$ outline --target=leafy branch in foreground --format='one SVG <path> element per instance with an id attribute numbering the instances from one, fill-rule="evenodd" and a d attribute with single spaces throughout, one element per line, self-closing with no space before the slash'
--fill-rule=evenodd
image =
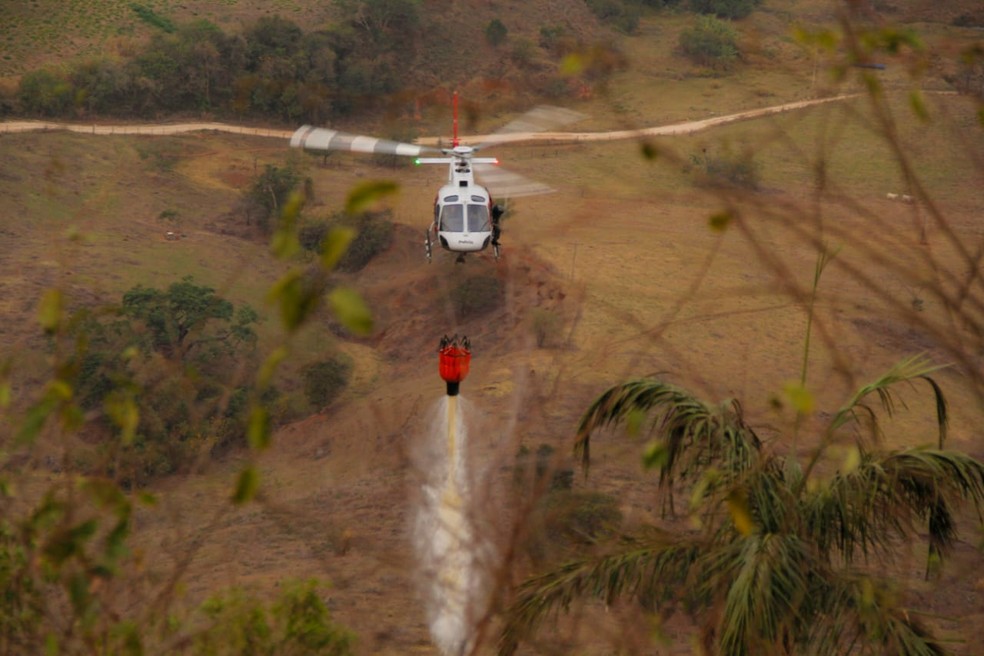
<path id="1" fill-rule="evenodd" d="M 157 496 L 136 489 L 149 481 L 120 473 L 128 452 L 143 461 L 160 459 L 151 448 L 172 449 L 184 441 L 213 442 L 223 435 L 247 440 L 250 450 L 227 499 L 200 528 L 205 535 L 236 506 L 254 500 L 262 485 L 255 453 L 270 445 L 273 420 L 268 406 L 277 368 L 289 355 L 289 340 L 315 317 L 322 304 L 353 334 L 364 334 L 372 328 L 372 316 L 355 289 L 329 284 L 328 277 L 354 238 L 350 230 L 329 231 L 314 272 L 289 271 L 272 289 L 268 298 L 278 311 L 285 336 L 255 368 L 252 358 L 259 315 L 247 306 L 237 307 L 188 277 L 163 291 L 139 286 L 128 291 L 119 306 L 72 311 L 58 288 L 47 289 L 38 308 L 38 323 L 49 344 L 49 368 L 33 392 L 34 399 L 12 400 L 12 358 L 0 363 L 0 516 L 0 653 L 209 654 L 350 654 L 355 637 L 333 622 L 314 581 L 285 588 L 280 598 L 268 606 L 258 592 L 222 592 L 197 609 L 179 598 L 202 539 L 190 539 L 175 559 L 145 556 L 134 535 L 147 526 L 137 511 L 150 513 Z M 103 476 L 76 474 L 82 467 L 71 459 L 77 442 L 99 438 L 115 447 Z M 296 221 L 302 200 L 294 195 L 284 208 L 272 244 L 274 254 L 286 260 L 297 252 Z M 63 469 L 50 466 L 45 450 L 65 452 Z M 375 192 L 361 194 L 368 203 Z"/>
<path id="2" fill-rule="evenodd" d="M 979 509 L 984 499 L 984 463 L 964 453 L 942 448 L 947 418 L 945 399 L 924 358 L 906 359 L 875 382 L 860 389 L 834 417 L 805 471 L 792 455 L 780 455 L 760 440 L 744 419 L 737 400 L 713 406 L 660 379 L 642 378 L 611 387 L 590 406 L 580 422 L 575 450 L 588 465 L 591 433 L 608 424 L 623 424 L 636 431 L 648 420 L 653 436 L 645 451 L 644 464 L 659 471 L 659 490 L 687 492 L 697 528 L 676 535 L 652 528 L 611 546 L 604 553 L 566 563 L 523 584 L 507 609 L 499 653 L 511 654 L 523 640 L 531 637 L 549 614 L 569 610 L 575 601 L 594 598 L 611 604 L 617 597 L 633 600 L 645 610 L 666 616 L 683 611 L 699 631 L 705 654 L 808 654 L 883 653 L 919 655 L 948 653 L 942 642 L 900 604 L 890 579 L 854 563 L 886 562 L 896 550 L 928 532 L 928 563 L 938 565 L 957 539 L 956 507 L 969 500 Z M 938 446 L 885 451 L 856 432 L 853 455 L 834 474 L 822 479 L 816 465 L 838 429 L 876 425 L 877 411 L 867 402 L 873 396 L 889 415 L 899 402 L 894 388 L 920 380 L 928 381 L 937 406 Z"/>

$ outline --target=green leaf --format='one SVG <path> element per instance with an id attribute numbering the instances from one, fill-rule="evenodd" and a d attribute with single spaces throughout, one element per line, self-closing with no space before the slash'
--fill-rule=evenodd
<path id="1" fill-rule="evenodd" d="M 259 474 L 253 466 L 248 466 L 239 475 L 233 496 L 232 501 L 237 504 L 243 504 L 248 502 L 254 498 L 257 492 L 259 486 L 260 478 Z"/>
<path id="2" fill-rule="evenodd" d="M 322 242 L 321 265 L 327 270 L 333 270 L 341 258 L 357 235 L 357 231 L 353 228 L 341 226 L 337 226 L 330 229 Z"/>
<path id="3" fill-rule="evenodd" d="M 257 385 L 262 389 L 266 389 L 270 385 L 277 368 L 288 357 L 289 353 L 288 348 L 284 345 L 280 345 L 274 349 L 264 361 L 259 369 L 257 376 Z"/>
<path id="4" fill-rule="evenodd" d="M 709 226 L 714 231 L 721 232 L 725 230 L 733 219 L 733 215 L 730 211 L 727 210 L 714 214 L 709 217 Z"/>
<path id="5" fill-rule="evenodd" d="M 15 437 L 15 444 L 19 446 L 31 443 L 35 440 L 51 414 L 54 410 L 57 404 L 55 400 L 47 396 L 39 402 L 30 407 L 25 414 L 24 419 Z"/>
<path id="6" fill-rule="evenodd" d="M 247 430 L 247 441 L 251 448 L 263 450 L 270 445 L 271 439 L 270 419 L 269 414 L 265 407 L 257 405 L 251 408 Z"/>
<path id="7" fill-rule="evenodd" d="M 816 405 L 816 400 L 813 394 L 797 381 L 785 384 L 784 393 L 789 400 L 794 409 L 799 413 L 805 415 L 809 415 L 814 412 Z"/>
<path id="8" fill-rule="evenodd" d="M 269 298 L 279 305 L 282 323 L 287 330 L 292 332 L 300 327 L 320 303 L 320 287 L 306 283 L 299 271 L 290 271 L 276 283 L 269 294 Z"/>
<path id="9" fill-rule="evenodd" d="M 286 259 L 295 255 L 300 252 L 301 248 L 300 242 L 296 232 L 288 226 L 281 225 L 272 235 L 270 248 L 273 255 L 280 259 Z"/>
<path id="10" fill-rule="evenodd" d="M 846 450 L 845 457 L 840 469 L 840 472 L 843 476 L 849 474 L 855 471 L 861 463 L 861 457 L 860 450 L 855 446 L 848 446 Z"/>
<path id="11" fill-rule="evenodd" d="M 658 149 L 651 141 L 642 141 L 640 144 L 640 151 L 643 158 L 650 161 L 655 160 L 658 156 Z"/>
<path id="12" fill-rule="evenodd" d="M 98 527 L 96 520 L 90 519 L 73 527 L 60 530 L 54 533 L 45 545 L 43 550 L 45 555 L 55 564 L 59 565 L 72 556 L 81 553 L 84 549 L 83 544 L 94 535 Z"/>
<path id="13" fill-rule="evenodd" d="M 754 520 L 749 509 L 747 497 L 740 490 L 732 490 L 728 495 L 726 499 L 726 504 L 730 513 L 735 526 L 739 533 L 744 536 L 750 535 L 754 532 L 755 526 Z"/>
<path id="14" fill-rule="evenodd" d="M 347 199 L 345 209 L 345 213 L 351 215 L 356 215 L 361 213 L 367 209 L 373 203 L 383 197 L 394 193 L 400 188 L 394 181 L 376 180 L 362 183 L 352 189 Z"/>
<path id="15" fill-rule="evenodd" d="M 45 332 L 50 334 L 56 331 L 61 321 L 63 310 L 63 297 L 61 291 L 54 288 L 49 288 L 43 294 L 39 306 L 38 316 L 40 325 Z"/>
<path id="16" fill-rule="evenodd" d="M 914 113 L 922 122 L 929 122 L 929 114 L 922 95 L 917 89 L 910 94 L 909 98 L 910 106 Z"/>
<path id="17" fill-rule="evenodd" d="M 574 76 L 580 74 L 585 68 L 585 59 L 583 55 L 575 52 L 567 55 L 562 58 L 559 67 L 559 73 L 564 76 Z"/>
<path id="18" fill-rule="evenodd" d="M 354 334 L 364 336 L 371 333 L 373 326 L 371 313 L 359 294 L 350 288 L 342 287 L 336 287 L 328 296 L 328 302 L 335 316 L 344 327 Z"/>
<path id="19" fill-rule="evenodd" d="M 715 467 L 709 467 L 703 473 L 694 486 L 689 500 L 690 508 L 693 510 L 699 507 L 702 503 L 707 492 L 720 478 L 720 473 Z"/>
<path id="20" fill-rule="evenodd" d="M 662 469 L 669 461 L 670 451 L 667 445 L 662 440 L 657 440 L 648 444 L 643 455 L 643 464 L 645 468 L 650 469 L 657 468 Z"/>
<path id="21" fill-rule="evenodd" d="M 139 424 L 140 414 L 139 409 L 132 395 L 123 393 L 114 393 L 107 397 L 105 404 L 106 414 L 121 431 L 120 438 L 122 443 L 126 445 L 132 444 Z"/>
<path id="22" fill-rule="evenodd" d="M 639 408 L 633 408 L 628 411 L 625 417 L 626 432 L 631 436 L 636 436 L 640 433 L 642 425 L 647 416 L 646 410 Z"/>

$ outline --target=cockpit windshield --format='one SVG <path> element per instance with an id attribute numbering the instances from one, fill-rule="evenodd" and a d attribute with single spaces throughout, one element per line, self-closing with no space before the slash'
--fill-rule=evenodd
<path id="1" fill-rule="evenodd" d="M 459 204 L 449 204 L 444 206 L 441 212 L 440 230 L 448 232 L 465 232 L 464 219 L 464 206 Z"/>
<path id="2" fill-rule="evenodd" d="M 441 211 L 440 230 L 444 232 L 491 232 L 491 226 L 488 207 L 484 204 L 445 204 Z"/>
<path id="3" fill-rule="evenodd" d="M 487 206 L 483 204 L 468 204 L 468 227 L 471 232 L 487 232 L 491 231 L 491 227 L 489 219 L 489 211 Z"/>

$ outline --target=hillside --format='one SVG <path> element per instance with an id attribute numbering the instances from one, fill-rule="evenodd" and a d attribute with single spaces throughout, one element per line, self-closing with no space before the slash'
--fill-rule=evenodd
<path id="1" fill-rule="evenodd" d="M 169 600 L 176 616 L 224 588 L 243 585 L 270 598 L 290 580 L 316 576 L 332 584 L 321 594 L 334 618 L 358 634 L 358 654 L 438 654 L 424 601 L 435 574 L 421 560 L 418 519 L 447 446 L 435 349 L 442 334 L 468 334 L 474 349 L 470 377 L 462 384 L 463 454 L 470 504 L 460 503 L 502 560 L 492 582 L 502 597 L 538 566 L 532 510 L 544 491 L 517 486 L 518 453 L 552 449 L 551 470 L 577 470 L 571 449 L 579 415 L 604 388 L 626 378 L 656 373 L 716 403 L 733 398 L 777 451 L 790 451 L 790 434 L 812 441 L 850 394 L 904 357 L 921 352 L 948 368 L 932 373 L 950 400 L 949 446 L 983 459 L 979 256 L 983 135 L 979 100 L 954 94 L 945 76 L 961 50 L 980 36 L 952 20 L 979 10 L 979 3 L 869 2 L 876 20 L 903 20 L 924 32 L 934 64 L 913 84 L 907 66 L 920 58 L 906 50 L 878 74 L 887 105 L 868 103 L 857 70 L 838 83 L 824 72 L 839 55 L 812 56 L 788 36 L 791 24 L 827 25 L 833 4 L 769 2 L 737 25 L 744 53 L 740 67 L 714 73 L 677 54 L 678 36 L 692 21 L 684 11 L 646 12 L 632 38 L 601 27 L 582 3 L 488 3 L 426 3 L 444 28 L 413 60 L 425 105 L 400 97 L 397 115 L 356 116 L 339 128 L 449 136 L 448 92 L 453 84 L 470 104 L 464 133 L 490 133 L 539 99 L 535 93 L 488 83 L 496 70 L 520 66 L 483 42 L 487 21 L 505 15 L 510 38 L 536 40 L 540 26 L 564 18 L 587 41 L 614 42 L 625 59 L 578 97 L 552 98 L 588 115 L 576 132 L 634 129 L 716 117 L 841 92 L 846 99 L 685 134 L 636 140 L 526 143 L 494 149 L 503 166 L 553 186 L 557 193 L 511 201 L 499 263 L 483 253 L 457 265 L 449 252 L 424 261 L 422 237 L 443 172 L 340 153 L 323 158 L 291 153 L 283 139 L 203 132 L 168 136 L 112 136 L 56 131 L 0 135 L 0 238 L 0 362 L 9 362 L 13 410 L 35 399 L 59 355 L 38 327 L 40 299 L 48 288 L 62 289 L 68 310 L 113 304 L 133 285 L 164 286 L 187 275 L 259 311 L 257 360 L 288 347 L 274 381 L 284 397 L 269 449 L 232 448 L 149 485 L 157 505 L 135 506 L 129 554 L 114 578 L 99 579 L 92 592 L 119 616 Z M 393 244 L 363 270 L 333 279 L 358 291 L 373 313 L 374 330 L 354 338 L 322 307 L 298 333 L 286 335 L 269 291 L 290 270 L 310 271 L 315 258 L 303 253 L 278 260 L 243 210 L 243 194 L 267 165 L 296 165 L 310 185 L 305 218 L 326 218 L 343 207 L 350 190 L 366 180 L 394 180 L 400 191 L 377 202 L 396 223 Z M 938 578 L 925 579 L 924 529 L 890 561 L 863 564 L 907 585 L 901 597 L 962 656 L 971 656 L 984 637 L 979 522 L 970 511 L 960 517 L 961 537 Z M 119 43 L 147 38 L 151 26 L 129 17 L 129 4 L 36 1 L 0 7 L 0 24 L 19 12 L 10 43 L 36 42 L 35 52 L 12 48 L 6 75 L 77 53 L 120 29 Z M 658 627 L 668 640 L 654 647 L 652 618 L 628 603 L 589 603 L 524 647 L 522 653 L 693 653 L 693 627 L 677 618 Z M 596 435 L 590 476 L 574 475 L 573 490 L 616 500 L 625 530 L 661 521 L 658 475 L 639 466 L 644 437 L 616 429 Z M 63 433 L 52 421 L 31 448 L 13 444 L 4 425 L 4 475 L 17 486 L 4 509 L 18 509 L 52 485 L 75 491 L 69 476 L 92 435 Z M 233 31 L 262 13 L 278 12 L 311 27 L 330 19 L 323 2 L 142 2 L 174 20 L 200 16 Z M 885 421 L 885 447 L 934 444 L 935 408 L 915 384 Z M 338 350 L 353 360 L 353 378 L 343 394 L 320 412 L 305 403 L 299 372 L 303 366 Z M 798 417 L 789 390 L 800 375 L 810 306 L 814 331 L 807 380 L 816 412 Z M 261 476 L 256 500 L 239 507 L 228 502 L 241 471 L 251 465 Z M 490 299 L 468 314 L 458 292 L 468 280 L 481 280 Z M 495 612 L 475 628 L 479 653 L 491 653 L 501 616 Z M 821 462 L 822 482 L 851 458 L 846 436 Z M 837 252 L 810 298 L 819 248 Z M 44 10 L 68 31 L 63 39 L 41 39 Z M 879 110 L 890 111 L 897 152 L 882 137 Z M 754 176 L 754 185 L 731 184 L 728 166 Z M 913 110 L 912 87 L 921 89 L 928 122 Z M 683 533 L 695 530 L 687 518 L 666 525 Z M 895 161 L 900 151 L 909 157 L 908 177 Z"/>

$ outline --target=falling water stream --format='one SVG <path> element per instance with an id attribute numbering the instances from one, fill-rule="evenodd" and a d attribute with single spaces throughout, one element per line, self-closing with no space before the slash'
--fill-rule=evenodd
<path id="1" fill-rule="evenodd" d="M 457 396 L 442 396 L 431 423 L 421 463 L 424 475 L 422 502 L 417 514 L 414 535 L 415 547 L 421 567 L 423 596 L 432 640 L 443 655 L 452 656 L 467 654 L 471 648 L 477 622 L 484 613 L 488 600 L 491 545 L 481 536 L 475 524 L 472 510 L 468 470 L 466 424 L 463 419 L 465 403 Z"/>

